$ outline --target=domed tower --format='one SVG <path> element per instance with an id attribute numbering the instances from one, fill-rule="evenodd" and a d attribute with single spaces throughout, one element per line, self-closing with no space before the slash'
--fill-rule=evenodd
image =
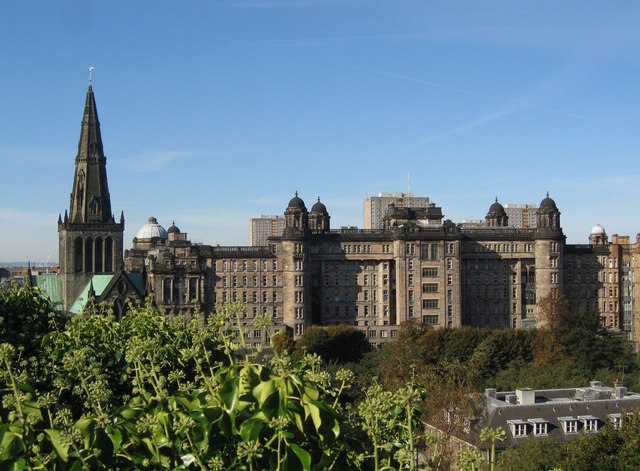
<path id="1" fill-rule="evenodd" d="M 133 241 L 133 250 L 148 250 L 157 245 L 163 244 L 168 238 L 167 231 L 160 225 L 155 217 L 149 217 L 147 223 L 142 226 L 138 231 Z"/>
<path id="2" fill-rule="evenodd" d="M 296 190 L 295 196 L 291 199 L 285 212 L 285 229 L 291 229 L 304 230 L 308 229 L 308 212 L 304 202 L 298 195 Z"/>
<path id="3" fill-rule="evenodd" d="M 541 201 L 537 215 L 537 227 L 534 234 L 535 246 L 535 283 L 536 301 L 541 300 L 552 292 L 562 292 L 563 280 L 563 257 L 565 237 L 560 226 L 560 213 L 554 201 L 548 195 Z M 538 310 L 537 317 L 538 326 L 544 326 L 546 320 Z"/>
<path id="4" fill-rule="evenodd" d="M 324 231 L 330 231 L 330 217 L 324 204 L 320 202 L 319 196 L 317 202 L 313 206 L 309 215 L 309 227 L 311 230 Z"/>
<path id="5" fill-rule="evenodd" d="M 549 197 L 549 193 L 547 191 L 547 196 L 541 201 L 537 215 L 537 227 L 541 228 L 560 229 L 560 213 L 554 200 Z"/>
<path id="6" fill-rule="evenodd" d="M 486 224 L 489 227 L 504 227 L 508 226 L 508 217 L 504 208 L 498 201 L 498 198 L 496 197 L 495 202 L 491 206 L 485 218 Z"/>
<path id="7" fill-rule="evenodd" d="M 589 236 L 589 243 L 592 245 L 606 245 L 608 242 L 608 237 L 604 229 L 601 225 L 597 224 L 592 229 Z"/>
<path id="8" fill-rule="evenodd" d="M 179 228 L 175 225 L 175 221 L 173 221 L 167 232 L 168 232 L 168 238 L 169 242 L 171 242 L 181 240 L 186 240 L 187 235 L 186 233 L 182 233 Z"/>

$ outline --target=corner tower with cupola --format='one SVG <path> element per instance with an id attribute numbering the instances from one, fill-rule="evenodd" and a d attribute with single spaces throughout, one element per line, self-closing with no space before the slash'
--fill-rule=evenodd
<path id="1" fill-rule="evenodd" d="M 89 85 L 86 98 L 77 155 L 75 159 L 75 170 L 69 208 L 58 220 L 60 270 L 62 278 L 64 309 L 69 310 L 81 291 L 91 280 L 94 275 L 119 273 L 123 267 L 123 243 L 124 217 L 122 213 L 117 223 L 112 213 L 106 173 L 106 158 L 104 154 L 96 105 L 91 85 Z"/>
<path id="2" fill-rule="evenodd" d="M 538 302 L 552 292 L 563 293 L 563 258 L 565 239 L 560 223 L 560 213 L 554 200 L 547 193 L 546 197 L 541 201 L 537 215 L 537 226 L 534 237 L 535 241 L 535 271 L 536 301 Z M 538 326 L 544 326 L 546 321 L 537 307 Z"/>

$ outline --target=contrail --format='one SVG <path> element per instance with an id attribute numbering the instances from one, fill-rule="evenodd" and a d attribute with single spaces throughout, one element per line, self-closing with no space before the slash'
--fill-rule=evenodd
<path id="1" fill-rule="evenodd" d="M 355 67 L 358 69 L 382 75 L 403 79 L 436 87 L 469 95 L 486 98 L 494 100 L 497 100 L 498 98 L 494 96 L 480 93 L 458 88 L 453 87 L 412 77 L 399 74 L 392 73 L 371 69 L 360 67 Z"/>

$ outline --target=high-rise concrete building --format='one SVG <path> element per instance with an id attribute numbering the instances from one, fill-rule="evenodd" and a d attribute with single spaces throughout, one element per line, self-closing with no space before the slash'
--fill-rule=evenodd
<path id="1" fill-rule="evenodd" d="M 383 226 L 383 219 L 385 212 L 390 204 L 400 208 L 424 208 L 428 206 L 430 202 L 429 197 L 417 197 L 412 193 L 379 193 L 379 195 L 365 198 L 364 203 L 364 229 L 381 229 Z"/>
<path id="2" fill-rule="evenodd" d="M 503 206 L 508 217 L 510 227 L 521 228 L 536 228 L 536 217 L 538 209 L 535 204 L 506 204 Z"/>
<path id="3" fill-rule="evenodd" d="M 285 218 L 281 215 L 262 215 L 258 218 L 251 218 L 249 224 L 249 246 L 267 246 L 269 237 L 282 235 L 285 225 Z"/>

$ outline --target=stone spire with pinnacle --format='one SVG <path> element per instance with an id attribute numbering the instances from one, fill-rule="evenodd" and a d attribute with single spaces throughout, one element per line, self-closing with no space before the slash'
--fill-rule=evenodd
<path id="1" fill-rule="evenodd" d="M 82 223 L 97 222 L 101 223 L 114 222 L 111 207 L 106 174 L 106 158 L 104 154 L 95 99 L 90 83 L 87 93 L 78 146 L 78 153 L 75 160 L 75 170 L 73 186 L 70 201 L 69 220 L 74 223 Z"/>

